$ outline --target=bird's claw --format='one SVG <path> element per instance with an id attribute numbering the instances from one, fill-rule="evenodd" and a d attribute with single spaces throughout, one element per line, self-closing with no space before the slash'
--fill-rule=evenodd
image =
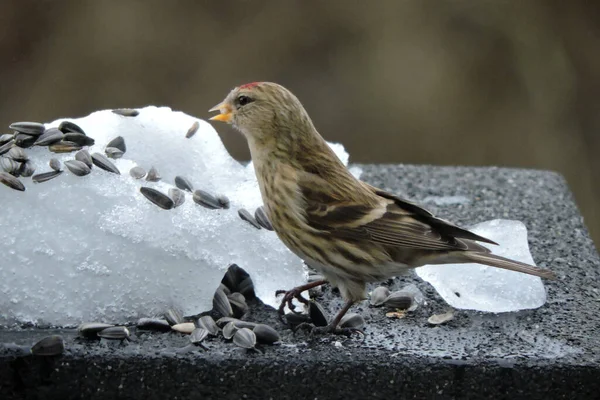
<path id="1" fill-rule="evenodd" d="M 293 303 L 293 299 L 296 299 L 304 304 L 308 304 L 310 302 L 302 296 L 302 290 L 297 287 L 287 291 L 285 290 L 278 290 L 275 292 L 276 296 L 284 295 L 280 305 L 278 309 L 278 313 L 281 320 L 284 313 L 284 309 L 287 304 L 290 311 L 298 313 L 295 311 L 296 307 Z"/>

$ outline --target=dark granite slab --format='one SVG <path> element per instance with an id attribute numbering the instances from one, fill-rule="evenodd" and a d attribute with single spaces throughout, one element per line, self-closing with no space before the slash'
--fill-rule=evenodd
<path id="1" fill-rule="evenodd" d="M 126 343 L 87 341 L 77 338 L 74 330 L 58 330 L 65 337 L 66 349 L 64 356 L 47 358 L 17 355 L 10 347 L 13 343 L 30 345 L 40 338 L 55 332 L 46 330 L 0 331 L 0 399 L 25 398 L 41 399 L 58 398 L 236 399 L 241 398 L 273 399 L 386 398 L 438 398 L 583 399 L 600 398 L 600 260 L 564 179 L 553 172 L 496 168 L 438 167 L 398 165 L 364 165 L 363 180 L 421 202 L 429 196 L 465 196 L 471 204 L 425 205 L 441 217 L 466 226 L 494 218 L 522 220 L 528 228 L 530 248 L 537 264 L 555 270 L 559 279 L 547 282 L 548 302 L 542 308 L 512 313 L 495 314 L 458 310 L 454 320 L 434 328 L 425 322 L 431 314 L 445 311 L 448 307 L 429 285 L 412 274 L 389 282 L 394 289 L 413 282 L 425 293 L 426 303 L 402 319 L 387 319 L 384 310 L 369 308 L 366 302 L 353 309 L 367 319 L 366 338 L 311 337 L 301 332 L 294 334 L 277 320 L 274 309 L 255 303 L 246 319 L 270 323 L 282 333 L 282 345 L 260 347 L 261 352 L 248 352 L 220 339 L 211 339 L 206 344 L 210 351 L 176 352 L 189 342 L 182 334 L 133 332 L 133 341 Z M 326 288 L 320 300 L 333 314 L 342 304 L 337 294 Z"/>

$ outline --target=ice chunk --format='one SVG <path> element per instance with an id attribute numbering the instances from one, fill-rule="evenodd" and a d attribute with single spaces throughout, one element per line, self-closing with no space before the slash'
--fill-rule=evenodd
<path id="1" fill-rule="evenodd" d="M 146 107 L 135 117 L 123 117 L 108 110 L 96 112 L 84 118 L 70 119 L 97 141 L 90 151 L 103 153 L 106 143 L 118 136 L 124 136 L 127 148 L 126 154 L 115 162 L 122 175 L 111 174 L 94 167 L 90 175 L 78 177 L 67 171 L 57 178 L 41 184 L 33 184 L 30 178 L 22 178 L 28 190 L 19 192 L 0 185 L 2 258 L 0 265 L 0 325 L 25 322 L 64 325 L 71 325 L 90 320 L 118 323 L 163 311 L 167 306 L 176 306 L 188 315 L 211 309 L 213 294 L 229 264 L 236 263 L 247 271 L 255 283 L 257 295 L 268 304 L 276 305 L 275 290 L 290 288 L 306 281 L 302 262 L 281 243 L 274 232 L 258 230 L 239 218 L 237 210 L 244 207 L 253 213 L 262 203 L 253 169 L 239 163 L 229 155 L 213 127 L 206 122 L 168 108 Z M 193 203 L 190 193 L 181 207 L 166 211 L 149 202 L 138 190 L 143 184 L 166 193 L 177 175 L 185 176 L 198 188 L 213 193 L 226 195 L 232 203 L 229 210 L 210 210 Z M 25 150 L 36 166 L 36 173 L 49 171 L 48 162 L 52 156 L 64 161 L 74 158 L 74 154 L 52 154 L 45 147 Z M 164 180 L 155 183 L 133 179 L 128 170 L 137 165 L 149 170 L 154 165 Z M 200 125 L 198 132 L 190 140 L 184 135 L 196 120 Z M 340 158 L 347 160 L 348 156 L 341 146 L 333 146 Z M 47 128 L 57 126 L 63 119 L 47 124 Z"/>
<path id="2" fill-rule="evenodd" d="M 525 274 L 477 264 L 448 264 L 446 265 L 428 265 L 416 269 L 417 275 L 432 285 L 446 302 L 455 308 L 476 310 L 492 312 L 506 312 L 537 308 L 543 305 L 546 300 L 546 292 L 541 278 Z M 469 229 L 475 233 L 497 242 L 501 246 L 486 245 L 494 254 L 530 264 L 535 265 L 528 246 L 526 226 L 521 222 L 509 220 L 492 220 L 481 223 Z"/>

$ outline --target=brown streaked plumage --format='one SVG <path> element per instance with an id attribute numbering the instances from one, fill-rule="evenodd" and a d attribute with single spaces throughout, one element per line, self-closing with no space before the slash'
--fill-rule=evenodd
<path id="1" fill-rule="evenodd" d="M 496 244 L 491 241 L 434 216 L 430 212 L 416 204 L 374 187 L 353 177 L 319 134 L 301 103 L 292 93 L 278 84 L 266 82 L 254 82 L 233 89 L 224 101 L 210 110 L 222 112 L 211 119 L 232 124 L 245 136 L 248 142 L 266 212 L 276 233 L 287 247 L 310 265 L 319 270 L 329 283 L 338 287 L 347 304 L 327 328 L 334 332 L 341 318 L 354 302 L 365 299 L 365 282 L 380 281 L 426 264 L 465 263 L 478 263 L 547 278 L 554 277 L 551 271 L 493 255 L 475 241 Z M 287 292 L 281 307 L 304 290 L 325 282 L 315 282 Z"/>

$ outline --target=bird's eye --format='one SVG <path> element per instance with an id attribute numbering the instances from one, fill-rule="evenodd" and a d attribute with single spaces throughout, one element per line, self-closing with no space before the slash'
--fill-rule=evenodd
<path id="1" fill-rule="evenodd" d="M 244 95 L 242 95 L 238 97 L 237 100 L 240 106 L 243 106 L 253 101 L 254 100 L 249 97 Z"/>

